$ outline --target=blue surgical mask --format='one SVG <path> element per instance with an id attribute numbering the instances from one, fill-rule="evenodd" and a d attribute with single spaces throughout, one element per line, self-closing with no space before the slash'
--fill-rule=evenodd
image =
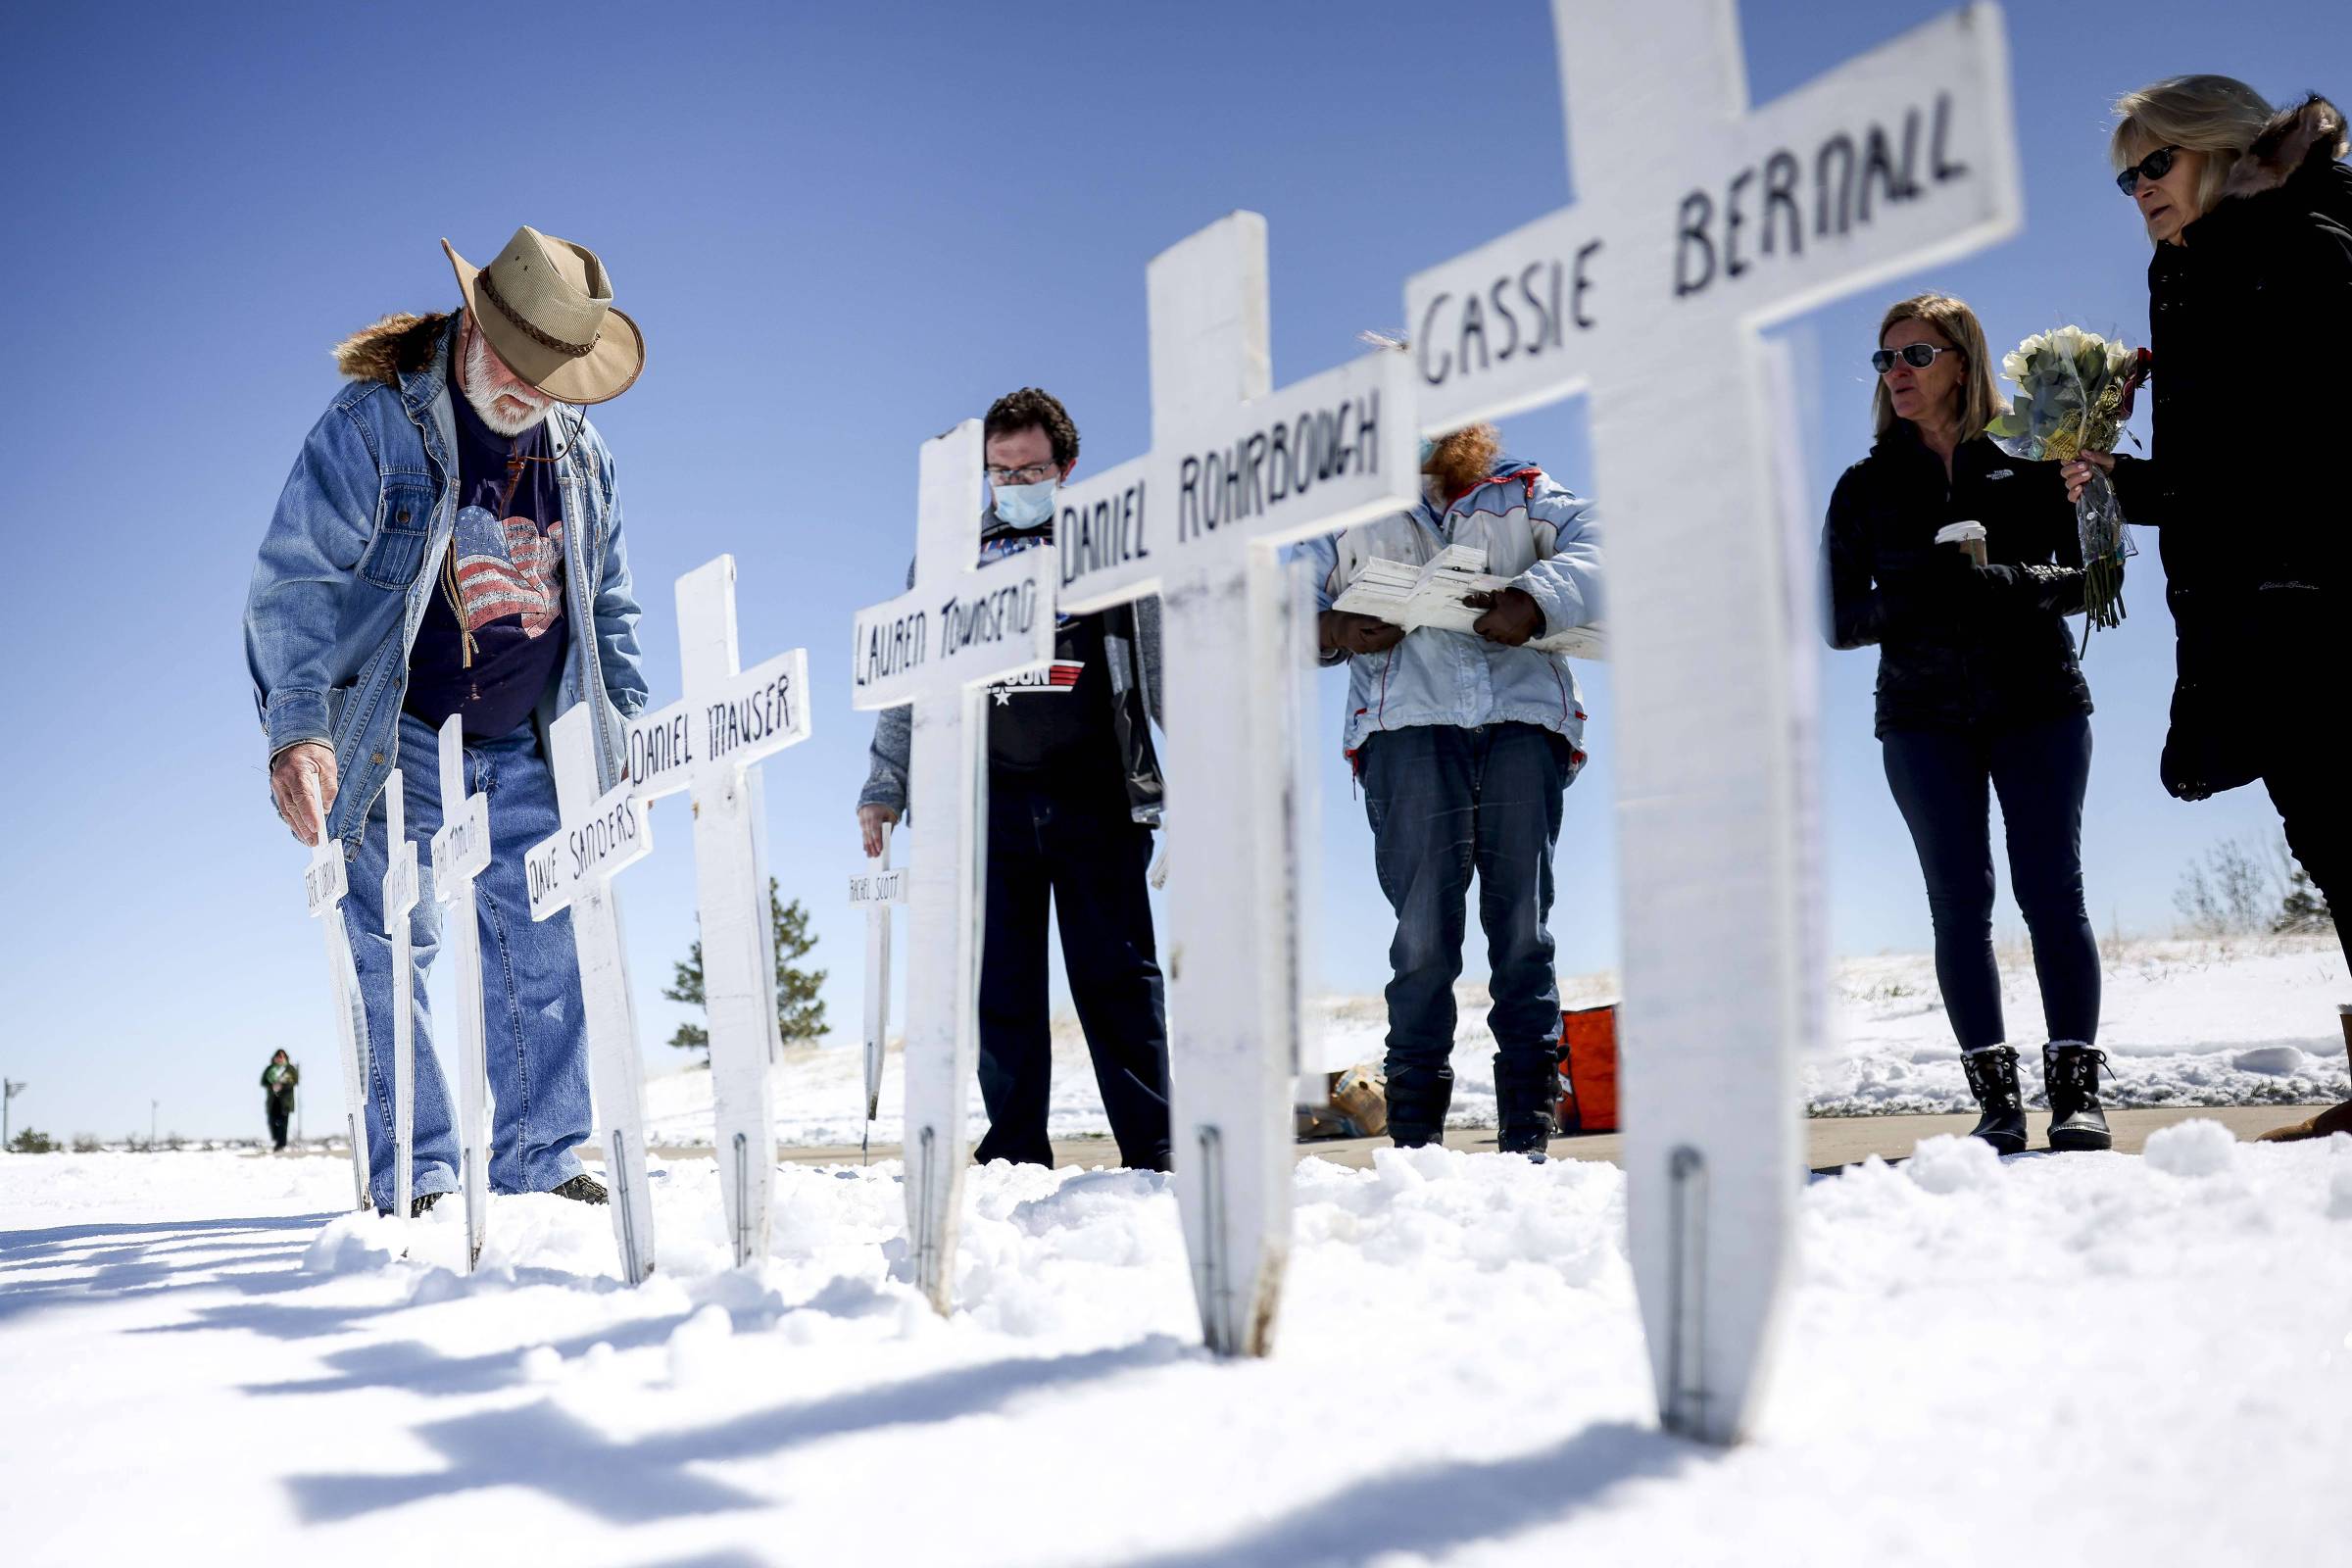
<path id="1" fill-rule="evenodd" d="M 1422 437 L 1419 442 L 1419 453 L 1418 462 L 1420 466 L 1426 466 L 1434 452 L 1436 443 L 1432 438 Z"/>
<path id="2" fill-rule="evenodd" d="M 1057 480 L 1047 480 L 1032 484 L 1000 486 L 994 489 L 994 511 L 999 519 L 1008 525 L 1021 528 L 1033 527 L 1050 519 L 1054 514 Z"/>

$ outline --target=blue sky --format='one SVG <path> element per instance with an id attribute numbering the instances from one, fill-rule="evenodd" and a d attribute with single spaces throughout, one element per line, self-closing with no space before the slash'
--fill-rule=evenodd
<path id="1" fill-rule="evenodd" d="M 1153 253 L 1237 206 L 1269 218 L 1278 384 L 1351 358 L 1360 328 L 1398 326 L 1405 276 L 1570 199 L 1551 22 L 1541 0 L 1276 5 L 1191 5 L 766 7 L 46 7 L 18 16 L 0 71 L 0 182 L 16 241 L 0 252 L 16 356 L 0 394 L 0 518 L 20 588 L 0 628 L 16 752 L 2 783 L 12 896 L 0 907 L 1 1071 L 31 1082 L 18 1123 L 118 1136 L 149 1118 L 190 1134 L 259 1131 L 254 1079 L 277 1046 L 311 1061 L 320 1110 L 335 1093 L 319 950 L 297 897 L 303 856 L 271 816 L 237 624 L 256 543 L 302 436 L 335 387 L 328 346 L 383 312 L 447 308 L 455 290 L 438 239 L 485 260 L 522 220 L 598 248 L 651 345 L 643 381 L 597 416 L 617 457 L 656 702 L 678 690 L 671 580 L 722 550 L 739 558 L 746 660 L 806 644 L 818 696 L 815 738 L 768 765 L 772 853 L 787 893 L 811 905 L 836 1025 L 856 1025 L 860 946 L 842 898 L 869 720 L 848 707 L 851 612 L 895 593 L 909 550 L 918 442 L 1025 382 L 1054 388 L 1080 421 L 1090 469 L 1141 453 L 1150 439 L 1143 268 Z M 2145 243 L 2104 166 L 2105 109 L 2117 92 L 2182 70 L 2229 72 L 2279 99 L 2352 59 L 2352 11 L 2309 0 L 2220 10 L 2163 0 L 2127 9 L 2018 7 L 2010 15 L 2029 205 L 2020 239 L 1794 322 L 1814 505 L 1866 444 L 1870 334 L 1885 301 L 1932 285 L 1972 300 L 1997 347 L 2063 320 L 2143 338 Z M 2097 745 L 2085 857 L 2098 926 L 2164 930 L 2182 863 L 2218 838 L 2273 828 L 2258 791 L 2184 808 L 2156 785 L 2171 644 L 2152 549 L 2136 566 L 2128 624 L 2092 645 Z M 1824 758 L 1833 946 L 1847 953 L 1925 946 L 1926 901 L 1870 735 L 1871 654 L 1827 656 Z M 1566 972 L 1612 965 L 1616 939 L 1607 671 L 1590 670 L 1593 763 L 1570 795 L 1554 924 Z M 1327 987 L 1369 992 L 1384 982 L 1388 922 L 1338 750 L 1337 684 L 1328 688 L 1321 942 Z M 1751 1 L 1742 14 L 1752 91 L 1767 100 L 1941 9 L 1923 0 Z M 681 1014 L 657 992 L 694 931 L 683 808 L 656 808 L 668 845 L 622 882 L 649 1060 Z M 1578 489 L 1592 491 L 1580 403 L 1510 419 L 1507 444 Z"/>

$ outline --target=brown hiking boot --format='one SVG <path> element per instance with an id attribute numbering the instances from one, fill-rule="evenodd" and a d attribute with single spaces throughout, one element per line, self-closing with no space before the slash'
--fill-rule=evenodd
<path id="1" fill-rule="evenodd" d="M 2327 1138 L 2337 1132 L 2352 1134 L 2352 1100 L 2348 1100 L 2305 1121 L 2262 1133 L 2253 1141 L 2285 1142 Z M 2352 1061 L 2352 1004 L 2339 1005 L 2339 1018 L 2345 1034 L 2348 1061 Z"/>

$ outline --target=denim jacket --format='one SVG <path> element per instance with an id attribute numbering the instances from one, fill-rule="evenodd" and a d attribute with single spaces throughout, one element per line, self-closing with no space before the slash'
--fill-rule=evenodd
<path id="1" fill-rule="evenodd" d="M 1502 458 L 1483 482 L 1439 512 L 1428 503 L 1297 547 L 1316 578 L 1317 608 L 1328 611 L 1370 558 L 1423 564 L 1449 543 L 1484 548 L 1490 573 L 1504 576 L 1534 599 L 1544 614 L 1544 637 L 1600 619 L 1600 544 L 1593 507 L 1521 460 Z M 1538 724 L 1562 735 L 1580 757 L 1585 716 L 1575 677 L 1566 656 L 1494 643 L 1471 633 L 1425 626 L 1384 654 L 1355 657 L 1334 653 L 1325 662 L 1349 662 L 1349 695 L 1343 746 L 1351 756 L 1371 733 L 1421 725 L 1474 726 L 1514 721 Z"/>
<path id="2" fill-rule="evenodd" d="M 438 577 L 428 566 L 447 551 L 455 526 L 454 422 L 448 366 L 460 317 L 392 317 L 344 345 L 338 358 L 350 380 L 310 432 L 263 539 L 243 619 L 246 652 L 270 757 L 303 740 L 332 745 L 339 782 L 326 828 L 355 856 L 371 808 L 397 765 L 409 656 Z M 548 415 L 563 507 L 566 653 L 533 716 L 542 729 L 577 702 L 592 700 L 599 715 L 599 790 L 618 780 L 624 744 L 619 718 L 642 711 L 647 699 L 612 457 L 581 410 L 559 404 Z M 433 767 L 430 756 L 408 760 L 414 766 Z"/>

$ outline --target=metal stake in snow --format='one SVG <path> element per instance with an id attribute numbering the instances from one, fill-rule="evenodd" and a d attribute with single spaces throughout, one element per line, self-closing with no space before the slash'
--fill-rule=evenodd
<path id="1" fill-rule="evenodd" d="M 1369 355 L 1276 392 L 1271 390 L 1265 220 L 1237 211 L 1165 251 L 1148 266 L 1153 451 L 1061 492 L 1055 531 L 1060 609 L 1084 612 L 1156 592 L 1162 597 L 1169 810 L 1186 823 L 1186 855 L 1171 874 L 1168 953 L 1175 1176 L 1205 1342 L 1220 1354 L 1263 1354 L 1268 1348 L 1289 1243 L 1293 1157 L 1292 1092 L 1305 1047 L 1301 856 L 1312 843 L 1313 792 L 1302 782 L 1298 748 L 1311 723 L 1312 624 L 1276 570 L 1276 547 L 1410 506 L 1418 487 L 1410 363 L 1394 352 Z"/>
<path id="2" fill-rule="evenodd" d="M 486 795 L 466 792 L 462 717 L 453 713 L 444 723 L 438 736 L 438 772 L 442 824 L 430 840 L 434 900 L 442 906 L 456 960 L 455 983 L 458 1011 L 458 1039 L 460 1176 L 466 1210 L 468 1272 L 476 1266 L 485 1238 L 487 1213 L 488 1116 L 480 936 L 472 880 L 489 866 L 491 854 Z"/>
<path id="3" fill-rule="evenodd" d="M 383 926 L 392 946 L 390 995 L 393 1025 L 394 1216 L 405 1220 L 411 1212 L 413 1186 L 414 1056 L 414 992 L 412 915 L 418 899 L 418 858 L 416 847 L 405 833 L 405 778 L 403 770 L 394 768 L 386 784 L 388 863 L 382 882 Z"/>
<path id="4" fill-rule="evenodd" d="M 762 844 L 760 800 L 751 765 L 810 734 L 805 650 L 790 650 L 746 672 L 739 665 L 733 557 L 723 554 L 676 580 L 684 694 L 679 701 L 628 724 L 628 772 L 631 794 L 645 803 L 679 790 L 691 790 L 703 966 L 721 1194 L 737 1267 L 764 1258 L 768 1252 L 775 1146 L 770 1072 L 780 1047 L 775 992 L 775 950 Z"/>
<path id="5" fill-rule="evenodd" d="M 326 950 L 346 1104 L 346 1135 L 350 1141 L 355 1186 L 355 1209 L 366 1210 L 371 1207 L 369 1154 L 365 1121 L 368 1088 L 368 1034 L 351 949 L 339 905 L 348 892 L 343 844 L 322 829 L 305 872 L 308 914 L 320 922 Z M 323 824 L 325 815 L 314 779 L 310 781 L 312 818 Z"/>
<path id="6" fill-rule="evenodd" d="M 623 1276 L 631 1285 L 641 1283 L 655 1268 L 655 1233 L 645 1162 L 643 1074 L 613 875 L 651 852 L 651 826 L 626 781 L 598 797 L 596 744 L 588 707 L 577 703 L 557 719 L 550 735 L 562 828 L 527 854 L 525 868 L 531 916 L 540 921 L 569 907 L 589 1043 L 591 1076 L 607 1168 L 612 1211 Z"/>
<path id="7" fill-rule="evenodd" d="M 1553 7 L 1580 201 L 1408 280 L 1405 297 L 1424 428 L 1432 433 L 1589 390 L 1597 489 L 1609 511 L 1610 619 L 1616 676 L 1628 1167 L 1633 1254 L 1664 1424 L 1680 1433 L 1729 1443 L 1749 1426 L 1768 1360 L 1802 1171 L 1793 1051 L 1823 1017 L 1812 850 L 1812 553 L 1788 541 L 1810 517 L 1775 516 L 1776 465 L 1791 442 L 1775 424 L 1758 328 L 1837 297 L 1995 242 L 2018 229 L 2021 212 L 2003 20 L 1996 6 L 1977 5 L 1916 29 L 1762 109 L 1749 109 L 1735 0 L 1556 0 Z"/>
<path id="8" fill-rule="evenodd" d="M 906 1191 L 914 1280 L 938 1311 L 949 1311 L 962 1175 L 967 1162 L 966 1095 L 976 1068 L 977 981 L 986 844 L 986 731 L 981 696 L 985 684 L 1051 661 L 1054 620 L 1050 555 L 1041 549 L 1022 552 L 975 568 L 982 513 L 983 441 L 980 420 L 967 420 L 921 448 L 915 586 L 900 598 L 858 612 L 854 630 L 852 707 L 863 710 L 912 704 L 908 799 L 912 854 L 908 874 L 909 943 L 924 960 L 909 973 L 904 1051 Z"/>
<path id="9" fill-rule="evenodd" d="M 867 1152 L 872 1123 L 877 1113 L 888 1028 L 890 965 L 893 906 L 906 902 L 905 876 L 889 866 L 890 825 L 882 826 L 883 853 L 867 859 L 865 873 L 851 879 L 851 905 L 864 909 L 866 917 L 863 1047 L 865 1129 L 861 1136 L 861 1161 Z"/>

